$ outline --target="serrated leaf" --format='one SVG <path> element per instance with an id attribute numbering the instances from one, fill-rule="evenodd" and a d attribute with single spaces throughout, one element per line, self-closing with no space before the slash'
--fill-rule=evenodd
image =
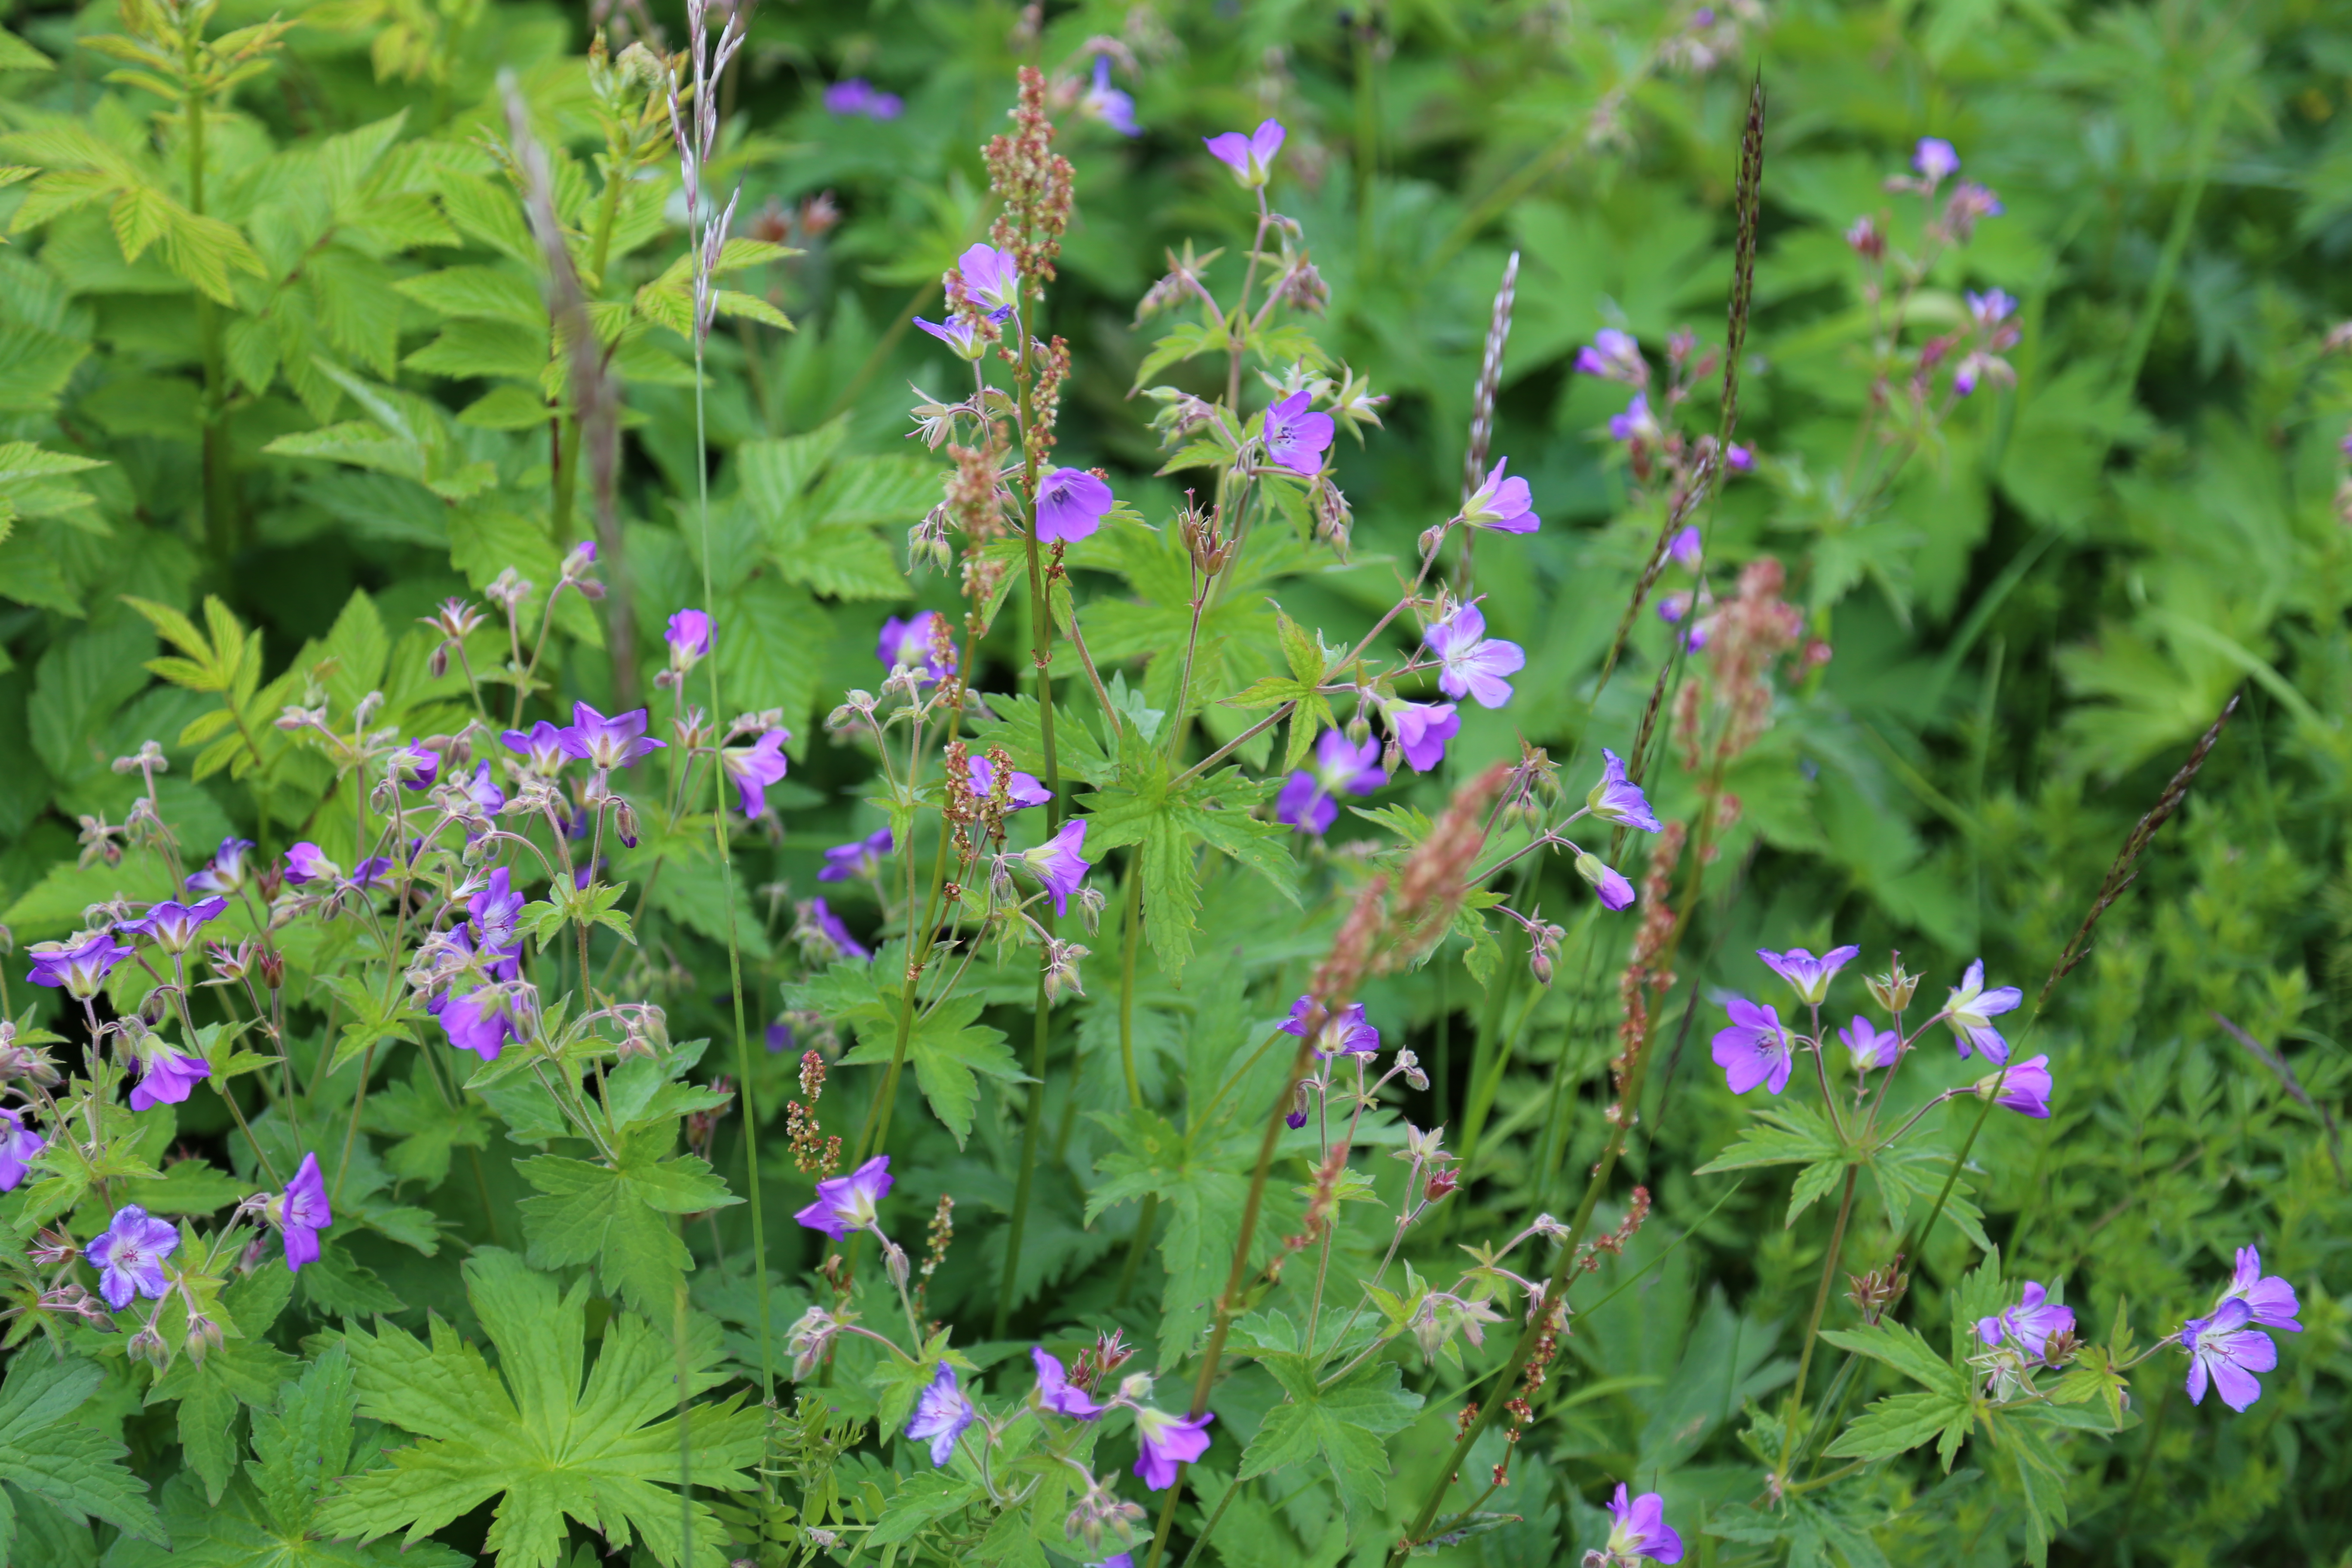
<path id="1" fill-rule="evenodd" d="M 166 1541 L 162 1523 L 145 1494 L 148 1487 L 121 1463 L 125 1446 L 103 1432 L 71 1419 L 104 1380 L 102 1369 L 87 1360 L 57 1357 L 43 1346 L 19 1352 L 10 1363 L 5 1385 L 0 1385 L 0 1473 L 11 1486 L 37 1496 L 75 1520 L 97 1517 L 134 1536 L 163 1545 Z"/>
<path id="2" fill-rule="evenodd" d="M 1933 1391 L 1953 1398 L 1966 1399 L 1969 1384 L 1968 1374 L 1938 1353 L 1920 1335 L 1905 1325 L 1888 1321 L 1856 1330 L 1822 1331 L 1822 1341 L 1853 1353 L 1883 1363 Z"/>
<path id="3" fill-rule="evenodd" d="M 978 1100 L 978 1077 L 984 1075 L 1004 1085 L 1027 1082 L 1001 1031 L 976 1024 L 986 1002 L 977 995 L 953 995 L 911 1024 L 905 1056 L 929 1104 L 961 1148 L 970 1135 Z M 897 1047 L 895 997 L 887 1016 L 858 1021 L 859 1047 L 843 1058 L 845 1063 L 889 1062 Z"/>
<path id="4" fill-rule="evenodd" d="M 694 1262 L 668 1217 L 740 1203 L 704 1161 L 691 1156 L 661 1158 L 675 1137 L 675 1123 L 666 1123 L 625 1139 L 614 1166 L 545 1154 L 518 1163 L 517 1169 L 543 1195 L 523 1200 L 520 1206 L 531 1264 L 548 1268 L 593 1261 L 607 1289 L 653 1317 L 669 1312 L 675 1290 Z"/>
<path id="5" fill-rule="evenodd" d="M 1825 1451 L 1831 1457 L 1875 1460 L 1921 1446 L 1957 1422 L 1964 1428 L 1972 1418 L 1971 1405 L 1965 1394 L 1956 1397 L 1947 1390 L 1930 1393 L 1906 1393 L 1878 1399 L 1859 1415 Z"/>
<path id="6" fill-rule="evenodd" d="M 1327 1467 L 1351 1521 L 1370 1519 L 1385 1506 L 1390 1463 L 1384 1438 L 1412 1424 L 1423 1400 L 1402 1388 L 1401 1367 L 1391 1362 L 1375 1360 L 1327 1388 L 1318 1385 L 1314 1364 L 1305 1356 L 1271 1352 L 1260 1360 L 1290 1397 L 1268 1413 L 1245 1453 L 1236 1479 L 1248 1479 L 1282 1467 L 1304 1462 Z"/>

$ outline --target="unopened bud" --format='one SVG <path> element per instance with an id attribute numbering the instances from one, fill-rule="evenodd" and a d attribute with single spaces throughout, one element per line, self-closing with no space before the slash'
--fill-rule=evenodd
<path id="1" fill-rule="evenodd" d="M 201 1363 L 209 1352 L 222 1348 L 226 1342 L 225 1332 L 217 1322 L 200 1313 L 190 1315 L 184 1344 L 184 1350 L 193 1361 Z"/>
<path id="2" fill-rule="evenodd" d="M 1885 973 L 1866 978 L 1866 986 L 1874 1001 L 1891 1014 L 1900 1015 L 1910 1005 L 1920 978 L 1903 970 L 1898 951 L 1891 955 L 1890 970 Z"/>

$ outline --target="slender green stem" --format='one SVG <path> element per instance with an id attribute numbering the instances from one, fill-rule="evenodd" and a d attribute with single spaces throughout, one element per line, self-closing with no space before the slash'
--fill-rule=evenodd
<path id="1" fill-rule="evenodd" d="M 1035 1000 L 1030 1084 L 1022 1142 L 1022 1153 L 992 1337 L 1004 1339 L 1017 1284 L 1018 1265 L 1034 1182 L 1035 1167 L 1045 1118 L 1045 1075 L 1050 1037 L 1050 1006 L 1045 969 L 1041 966 Z"/>
<path id="2" fill-rule="evenodd" d="M 1119 1038 L 1124 1079 L 1131 1109 L 1139 1109 L 1143 1103 L 1134 1050 L 1133 1022 L 1139 930 L 1141 920 L 1141 879 L 1139 850 L 1130 853 L 1126 871 L 1126 898 L 1122 919 L 1121 984 L 1118 1016 Z"/>
<path id="3" fill-rule="evenodd" d="M 1796 1449 L 1796 1425 L 1826 1303 L 1832 1289 L 1853 1203 L 1859 1167 L 1849 1163 L 1841 1204 L 1825 1254 L 1822 1268 L 1802 1342 L 1799 1369 L 1791 1385 L 1784 1413 L 1784 1436 L 1780 1458 L 1775 1472 L 1785 1483 Z"/>

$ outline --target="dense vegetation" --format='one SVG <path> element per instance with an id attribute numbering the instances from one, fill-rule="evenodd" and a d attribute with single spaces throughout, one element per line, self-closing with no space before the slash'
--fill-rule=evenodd
<path id="1" fill-rule="evenodd" d="M 2314 4 L 1256 4 L 549 5 L 465 0 L 116 0 L 15 14 L 0 53 L 0 1552 L 19 1563 L 1175 1563 L 2000 1564 L 2352 1561 L 2344 1266 L 2352 663 L 2352 45 Z"/>

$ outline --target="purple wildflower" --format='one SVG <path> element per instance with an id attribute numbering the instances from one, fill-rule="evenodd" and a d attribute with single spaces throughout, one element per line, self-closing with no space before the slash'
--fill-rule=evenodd
<path id="1" fill-rule="evenodd" d="M 879 121 L 895 120 L 903 110 L 903 101 L 898 95 L 877 89 L 863 79 L 852 77 L 828 86 L 821 96 L 826 111 L 837 117 L 863 117 Z"/>
<path id="2" fill-rule="evenodd" d="M 1457 735 L 1461 725 L 1454 702 L 1429 704 L 1398 701 L 1389 704 L 1386 710 L 1403 760 L 1417 772 L 1425 773 L 1433 769 L 1442 762 L 1447 742 Z"/>
<path id="3" fill-rule="evenodd" d="M 390 775 L 411 792 L 423 792 L 430 789 L 436 782 L 440 764 L 440 755 L 425 742 L 413 737 L 409 745 L 392 753 L 389 762 Z"/>
<path id="4" fill-rule="evenodd" d="M 0 1108 L 0 1194 L 11 1191 L 20 1184 L 28 1171 L 28 1163 L 47 1146 L 46 1138 L 24 1123 L 17 1111 Z"/>
<path id="5" fill-rule="evenodd" d="M 304 841 L 291 846 L 285 855 L 285 879 L 290 885 L 302 886 L 321 882 L 334 882 L 341 877 L 341 868 L 314 843 Z"/>
<path id="6" fill-rule="evenodd" d="M 930 1458 L 935 1467 L 943 1467 L 952 1456 L 960 1435 L 977 1419 L 977 1412 L 970 1398 L 961 1390 L 955 1370 L 943 1361 L 931 1383 L 918 1397 L 906 1436 L 917 1441 L 928 1441 Z"/>
<path id="7" fill-rule="evenodd" d="M 1020 276 L 1014 257 L 984 243 L 975 243 L 959 257 L 956 268 L 969 295 L 992 310 L 1017 307 L 1020 290 Z"/>
<path id="8" fill-rule="evenodd" d="M 2038 1055 L 1979 1079 L 1973 1089 L 1981 1097 L 1990 1097 L 2002 1107 L 2034 1119 L 2047 1119 L 2050 1114 L 2049 1101 L 2053 1088 L 2046 1055 Z"/>
<path id="9" fill-rule="evenodd" d="M 255 847 L 253 841 L 234 837 L 224 839 L 208 866 L 187 877 L 186 887 L 202 891 L 226 894 L 240 890 L 244 880 L 244 860 L 246 852 Z"/>
<path id="10" fill-rule="evenodd" d="M 1996 288 L 1982 293 L 1969 291 L 1964 296 L 1966 306 L 1971 317 L 1979 327 L 1990 331 L 2000 326 L 2015 311 L 2018 302 L 2002 289 Z"/>
<path id="11" fill-rule="evenodd" d="M 689 670 L 710 653 L 713 625 L 711 617 L 704 611 L 687 607 L 675 612 L 668 619 L 664 637 L 670 650 L 671 669 L 680 672 Z"/>
<path id="12" fill-rule="evenodd" d="M 739 804 L 746 817 L 759 817 L 766 809 L 765 789 L 785 778 L 789 763 L 781 750 L 789 733 L 781 728 L 764 731 L 752 745 L 722 748 L 719 761 L 739 791 Z"/>
<path id="13" fill-rule="evenodd" d="M 2243 1412 L 2260 1398 L 2262 1390 L 2254 1373 L 2276 1368 L 2276 1346 L 2269 1335 L 2253 1326 L 2254 1310 L 2244 1298 L 2226 1297 L 2210 1318 L 2189 1320 L 2177 1338 L 2192 1357 L 2186 1387 L 2193 1404 L 2200 1404 L 2210 1382 L 2232 1411 Z"/>
<path id="14" fill-rule="evenodd" d="M 1063 1363 L 1041 1347 L 1033 1348 L 1032 1355 L 1037 1376 L 1036 1400 L 1041 1408 L 1080 1419 L 1094 1419 L 1104 1409 L 1089 1398 L 1084 1390 L 1069 1384 Z"/>
<path id="15" fill-rule="evenodd" d="M 1949 989 L 1944 1013 L 1954 1032 L 1959 1055 L 1965 1058 L 1973 1048 L 1996 1064 L 2006 1063 L 2010 1052 L 2006 1040 L 1990 1021 L 1992 1017 L 2012 1011 L 2021 1003 L 2021 992 L 2016 987 L 1984 988 L 1984 963 L 1980 958 L 1973 962 L 1965 973 L 1962 985 Z"/>
<path id="16" fill-rule="evenodd" d="M 805 907 L 806 920 L 804 923 L 819 949 L 830 948 L 833 958 L 845 958 L 866 962 L 874 956 L 872 951 L 857 941 L 845 925 L 831 910 L 823 898 L 811 900 Z"/>
<path id="17" fill-rule="evenodd" d="M 1733 443 L 1725 449 L 1725 458 L 1727 466 L 1732 472 L 1742 473 L 1752 472 L 1756 464 L 1756 455 L 1752 448 L 1743 444 Z"/>
<path id="18" fill-rule="evenodd" d="M 1621 1482 L 1608 1506 L 1613 1521 L 1607 1545 L 1608 1553 L 1616 1563 L 1626 1563 L 1643 1557 L 1662 1564 L 1676 1564 L 1684 1554 L 1684 1545 L 1677 1532 L 1664 1522 L 1662 1494 L 1651 1492 L 1628 1500 L 1628 1488 Z"/>
<path id="19" fill-rule="evenodd" d="M 1662 430 L 1650 410 L 1644 393 L 1635 393 L 1622 414 L 1611 416 L 1608 422 L 1608 431 L 1612 439 L 1621 442 L 1655 442 L 1662 437 Z"/>
<path id="20" fill-rule="evenodd" d="M 1939 138 L 1921 138 L 1916 145 L 1912 162 L 1914 170 L 1927 181 L 1930 188 L 1957 173 L 1961 163 L 1952 142 Z"/>
<path id="21" fill-rule="evenodd" d="M 1276 806 L 1277 820 L 1320 837 L 1338 817 L 1336 797 L 1343 792 L 1362 797 L 1387 783 L 1387 774 L 1377 764 L 1381 745 L 1369 738 L 1360 744 L 1349 742 L 1343 731 L 1326 731 L 1318 744 L 1315 769 L 1295 772 L 1282 789 Z"/>
<path id="22" fill-rule="evenodd" d="M 1638 895 L 1628 879 L 1588 851 L 1580 853 L 1573 863 L 1574 871 L 1593 887 L 1603 906 L 1613 911 L 1622 910 L 1634 903 Z"/>
<path id="23" fill-rule="evenodd" d="M 321 1253 L 318 1235 L 331 1226 L 333 1217 L 315 1153 L 306 1152 L 299 1169 L 280 1197 L 270 1204 L 269 1215 L 283 1232 L 285 1261 L 290 1272 L 298 1272 L 304 1264 L 316 1261 Z"/>
<path id="24" fill-rule="evenodd" d="M 129 1106 L 133 1112 L 142 1111 L 160 1103 L 184 1103 L 198 1081 L 210 1077 L 210 1066 L 204 1058 L 167 1049 L 158 1049 L 151 1056 L 141 1057 L 141 1077 L 129 1096 Z"/>
<path id="25" fill-rule="evenodd" d="M 373 888 L 392 867 L 393 863 L 387 857 L 373 857 L 360 862 L 352 874 L 341 886 L 347 890 L 364 890 Z M 411 858 L 413 864 L 417 843 L 412 841 Z"/>
<path id="26" fill-rule="evenodd" d="M 945 322 L 934 322 L 919 316 L 913 318 L 915 325 L 947 345 L 960 357 L 969 362 L 976 362 L 987 352 L 988 341 L 981 334 L 977 322 L 963 315 L 950 315 Z"/>
<path id="27" fill-rule="evenodd" d="M 63 942 L 37 943 L 29 950 L 34 963 L 29 977 L 32 984 L 65 989 L 71 996 L 86 1001 L 97 995 L 112 969 L 134 952 L 130 945 L 117 942 L 110 931 L 90 932 L 75 946 Z"/>
<path id="28" fill-rule="evenodd" d="M 1466 697 L 1489 710 L 1501 708 L 1512 699 L 1512 689 L 1507 678 L 1525 668 L 1526 656 L 1519 645 L 1502 639 L 1486 639 L 1484 614 L 1474 605 L 1464 605 L 1426 630 L 1425 640 L 1440 662 L 1439 687 L 1445 695 L 1458 700 Z"/>
<path id="29" fill-rule="evenodd" d="M 838 882 L 878 877 L 882 858 L 893 852 L 896 846 L 892 830 L 887 826 L 862 839 L 824 850 L 824 866 L 817 873 L 817 880 Z"/>
<path id="30" fill-rule="evenodd" d="M 1793 1069 L 1794 1047 L 1771 1005 L 1748 1002 L 1745 997 L 1732 996 L 1727 1005 L 1732 1026 L 1714 1036 L 1712 1046 L 1713 1060 L 1725 1069 L 1731 1091 L 1744 1095 L 1761 1084 L 1775 1097 L 1784 1090 Z"/>
<path id="31" fill-rule="evenodd" d="M 1595 332 L 1593 342 L 1578 350 L 1573 368 L 1579 374 L 1640 386 L 1647 381 L 1647 368 L 1634 337 L 1616 328 L 1601 328 Z"/>
<path id="32" fill-rule="evenodd" d="M 571 754 L 564 740 L 564 731 L 549 721 L 542 720 L 535 722 L 528 732 L 513 730 L 503 731 L 501 740 L 508 749 L 522 758 L 530 772 L 545 778 L 552 778 L 559 774 Z"/>
<path id="33" fill-rule="evenodd" d="M 178 955 L 198 943 L 200 929 L 225 911 L 227 903 L 224 897 L 215 895 L 188 906 L 174 900 L 163 900 L 151 905 L 141 919 L 119 922 L 117 930 L 148 937 L 165 952 Z"/>
<path id="34" fill-rule="evenodd" d="M 1836 973 L 1859 954 L 1858 947 L 1849 945 L 1832 949 L 1817 959 L 1805 948 L 1791 949 L 1784 953 L 1758 949 L 1758 957 L 1777 974 L 1790 984 L 1801 1002 L 1817 1006 L 1826 998 L 1827 990 Z"/>
<path id="35" fill-rule="evenodd" d="M 502 952 L 519 941 L 514 925 L 526 901 L 524 893 L 512 888 L 510 869 L 502 866 L 493 870 L 483 887 L 469 898 L 467 906 L 470 926 L 486 949 Z M 514 978 L 510 973 L 501 978 Z M 519 956 L 520 947 L 513 949 Z"/>
<path id="36" fill-rule="evenodd" d="M 790 1050 L 796 1042 L 794 1031 L 789 1019 L 779 1019 L 766 1026 L 764 1033 L 764 1047 L 771 1055 L 781 1054 Z"/>
<path id="37" fill-rule="evenodd" d="M 1591 814 L 1604 822 L 1632 826 L 1649 833 L 1660 832 L 1662 826 L 1641 789 L 1629 780 L 1623 762 L 1612 752 L 1604 748 L 1604 775 L 1588 794 L 1587 805 Z"/>
<path id="38" fill-rule="evenodd" d="M 2252 1321 L 2265 1329 L 2280 1329 L 2300 1333 L 2303 1327 L 2295 1318 L 2300 1305 L 2292 1284 L 2281 1277 L 2263 1275 L 2259 1250 L 2252 1247 L 2238 1248 L 2232 1282 L 2222 1300 L 2243 1300 L 2252 1313 Z"/>
<path id="39" fill-rule="evenodd" d="M 1105 479 L 1085 469 L 1057 467 L 1040 484 L 1036 505 L 1035 532 L 1039 541 L 1076 542 L 1092 535 L 1115 504 L 1115 496 Z"/>
<path id="40" fill-rule="evenodd" d="M 1140 128 L 1135 118 L 1133 100 L 1130 95 L 1114 87 L 1110 81 L 1111 63 L 1108 56 L 1097 55 L 1094 62 L 1091 84 L 1079 99 L 1078 106 L 1080 111 L 1105 123 L 1122 135 L 1132 137 L 1140 135 Z"/>
<path id="41" fill-rule="evenodd" d="M 1504 478 L 1508 458 L 1498 460 L 1481 485 L 1464 504 L 1461 516 L 1465 525 L 1519 535 L 1538 531 L 1541 520 L 1532 510 L 1530 487 L 1523 478 Z"/>
<path id="42" fill-rule="evenodd" d="M 495 814 L 506 805 L 506 793 L 495 783 L 491 763 L 486 759 L 478 763 L 473 773 L 462 783 L 464 789 L 478 809 L 486 816 Z"/>
<path id="43" fill-rule="evenodd" d="M 1697 525 L 1687 525 L 1675 535 L 1667 549 L 1670 558 L 1685 571 L 1695 574 L 1701 572 L 1704 562 L 1703 536 Z"/>
<path id="44" fill-rule="evenodd" d="M 2028 1281 L 2023 1288 L 2020 1303 L 1995 1316 L 1979 1320 L 1975 1331 L 1980 1342 L 1990 1347 L 2009 1340 L 2034 1361 L 2043 1359 L 2047 1342 L 2053 1335 L 2072 1332 L 2075 1326 L 2074 1315 L 2064 1306 L 2049 1300 L 2044 1288 L 2039 1281 Z"/>
<path id="45" fill-rule="evenodd" d="M 647 713 L 644 708 L 607 718 L 584 701 L 574 701 L 573 723 L 564 731 L 562 742 L 567 754 L 603 769 L 633 765 L 635 760 L 665 747 L 666 742 L 646 737 Z"/>
<path id="46" fill-rule="evenodd" d="M 1199 1459 L 1210 1444 L 1204 1428 L 1215 1419 L 1212 1412 L 1188 1418 L 1171 1415 L 1152 1408 L 1139 1408 L 1136 1412 L 1137 1433 L 1142 1448 L 1133 1472 L 1144 1479 L 1148 1490 L 1162 1490 L 1174 1483 L 1179 1465 Z"/>
<path id="47" fill-rule="evenodd" d="M 1076 891 L 1092 863 L 1082 858 L 1087 822 L 1075 819 L 1065 823 L 1054 837 L 1045 844 L 1022 853 L 1021 860 L 1053 896 L 1057 917 L 1066 913 L 1066 900 Z"/>
<path id="48" fill-rule="evenodd" d="M 1838 1037 L 1848 1049 L 1856 1074 L 1864 1073 L 1873 1068 L 1892 1067 L 1900 1058 L 1901 1037 L 1893 1030 L 1881 1031 L 1867 1018 L 1857 1016 L 1838 1031 Z"/>
<path id="49" fill-rule="evenodd" d="M 1381 1048 L 1379 1030 L 1368 1023 L 1364 1005 L 1358 1002 L 1339 1010 L 1327 1010 L 1323 1023 L 1314 1037 L 1316 1056 L 1328 1058 L 1349 1055 L 1374 1055 Z M 1309 1022 L 1317 1005 L 1312 995 L 1301 995 L 1294 1004 L 1287 1020 L 1277 1027 L 1280 1032 L 1302 1038 L 1307 1036 Z"/>
<path id="50" fill-rule="evenodd" d="M 893 616 L 885 621 L 877 642 L 877 658 L 887 668 L 907 668 L 919 680 L 942 680 L 954 671 L 955 658 L 952 644 L 942 656 L 934 644 L 934 625 L 940 620 L 936 611 L 924 611 L 904 620 Z"/>
<path id="51" fill-rule="evenodd" d="M 499 992 L 495 986 L 483 986 L 450 999 L 439 1010 L 438 1018 L 453 1047 L 476 1052 L 485 1062 L 497 1060 L 507 1040 L 520 1037 L 499 1000 Z"/>
<path id="52" fill-rule="evenodd" d="M 127 1205 L 113 1215 L 107 1229 L 92 1239 L 84 1250 L 84 1257 L 100 1270 L 100 1293 L 113 1310 L 120 1310 L 130 1304 L 135 1294 L 152 1300 L 162 1299 L 169 1289 L 162 1261 L 178 1248 L 181 1239 L 177 1227 L 148 1215 L 140 1205 Z"/>
<path id="53" fill-rule="evenodd" d="M 1285 128 L 1277 121 L 1267 118 L 1249 136 L 1236 132 L 1202 139 L 1209 153 L 1229 167 L 1242 185 L 1254 189 L 1265 185 L 1270 177 L 1272 164 L 1286 139 Z"/>
<path id="54" fill-rule="evenodd" d="M 1034 775 L 1015 770 L 1010 772 L 1006 797 L 1013 809 L 1024 809 L 1047 804 L 1053 796 Z M 967 775 L 970 785 L 976 795 L 985 798 L 993 788 L 993 767 L 986 757 L 976 754 L 968 757 Z"/>
<path id="55" fill-rule="evenodd" d="M 1262 437 L 1268 459 L 1278 467 L 1297 474 L 1312 476 L 1321 471 L 1323 453 L 1331 446 L 1336 427 L 1331 416 L 1310 410 L 1311 395 L 1303 389 L 1276 402 L 1267 408 L 1263 419 Z"/>
<path id="56" fill-rule="evenodd" d="M 843 1240 L 854 1230 L 864 1230 L 876 1223 L 878 1202 L 889 1193 L 893 1184 L 888 1155 L 877 1155 L 847 1175 L 822 1180 L 815 1184 L 816 1201 L 798 1211 L 795 1216 L 801 1226 L 824 1232 L 835 1240 Z"/>

